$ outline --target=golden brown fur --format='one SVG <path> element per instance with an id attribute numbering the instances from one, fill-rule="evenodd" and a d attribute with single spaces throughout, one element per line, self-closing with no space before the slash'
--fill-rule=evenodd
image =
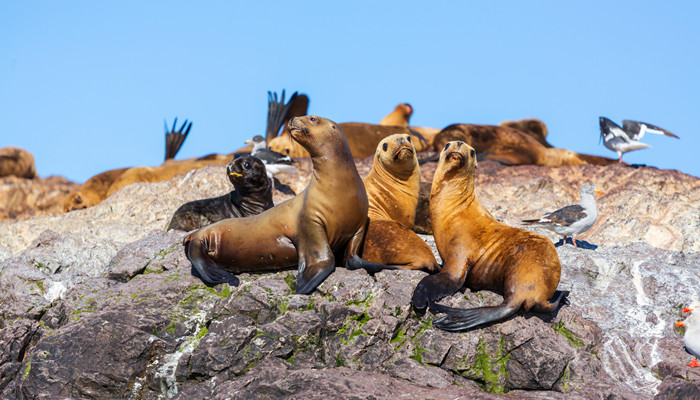
<path id="1" fill-rule="evenodd" d="M 33 155 L 29 151 L 14 147 L 6 147 L 1 149 L 0 150 L 0 177 L 10 176 L 14 176 L 22 178 L 32 179 L 37 177 Z"/>
<path id="2" fill-rule="evenodd" d="M 443 267 L 439 274 L 424 278 L 417 287 L 413 299 L 414 305 L 420 308 L 456 291 L 464 284 L 471 290 L 486 289 L 502 293 L 505 299 L 500 306 L 461 310 L 437 306 L 432 308 L 448 313 L 447 317 L 435 321 L 434 325 L 446 330 L 459 330 L 503 319 L 520 309 L 552 312 L 558 307 L 561 296 L 550 304 L 560 279 L 561 267 L 555 247 L 546 237 L 529 231 L 508 226 L 496 220 L 480 203 L 474 193 L 474 177 L 477 166 L 476 151 L 464 142 L 454 141 L 446 144 L 437 167 L 431 190 L 430 208 L 435 242 L 443 262 Z"/>
<path id="3" fill-rule="evenodd" d="M 310 183 L 301 194 L 258 215 L 245 218 L 227 219 L 201 229 L 187 236 L 184 242 L 186 253 L 193 266 L 193 273 L 208 284 L 228 283 L 237 284 L 238 280 L 233 274 L 251 271 L 275 270 L 298 266 L 296 293 L 309 293 L 333 271 L 336 265 L 335 254 L 344 255 L 339 264 L 347 265 L 353 260 L 359 260 L 358 252 L 366 233 L 368 201 L 364 186 L 355 167 L 348 145 L 338 125 L 332 121 L 314 116 L 296 117 L 290 121 L 290 134 L 310 152 L 314 170 Z"/>
<path id="4" fill-rule="evenodd" d="M 514 165 L 532 164 L 546 166 L 554 166 L 587 164 L 598 164 L 603 165 L 616 162 L 614 160 L 601 157 L 580 155 L 564 149 L 548 148 L 531 136 L 521 131 L 511 128 L 500 126 L 486 125 L 454 124 L 443 129 L 434 139 L 433 146 L 436 151 L 440 151 L 445 144 L 451 141 L 462 141 L 472 146 L 483 159 L 491 159 L 505 164 Z"/>
<path id="5" fill-rule="evenodd" d="M 528 118 L 515 121 L 505 121 L 499 124 L 499 126 L 511 128 L 518 130 L 527 134 L 534 138 L 544 146 L 548 148 L 554 147 L 548 143 L 546 139 L 548 132 L 546 124 L 540 120 L 535 118 Z"/>
<path id="6" fill-rule="evenodd" d="M 66 212 L 87 208 L 98 204 L 107 197 L 108 190 L 115 180 L 119 178 L 128 168 L 122 168 L 107 171 L 94 176 L 85 182 L 78 191 L 67 194 L 63 201 L 63 211 Z"/>
<path id="7" fill-rule="evenodd" d="M 420 187 L 420 171 L 414 147 L 411 142 L 411 136 L 407 134 L 394 134 L 382 140 L 377 147 L 372 169 L 364 181 L 369 201 L 369 209 L 368 214 L 370 221 L 362 252 L 362 258 L 368 261 L 393 266 L 404 269 L 425 269 L 431 271 L 439 270 L 439 266 L 429 246 L 412 231 L 416 214 L 416 209 Z"/>
<path id="8" fill-rule="evenodd" d="M 407 103 L 402 103 L 397 105 L 395 109 L 381 120 L 378 125 L 392 126 L 396 126 L 409 127 L 409 121 L 413 111 L 412 107 Z"/>

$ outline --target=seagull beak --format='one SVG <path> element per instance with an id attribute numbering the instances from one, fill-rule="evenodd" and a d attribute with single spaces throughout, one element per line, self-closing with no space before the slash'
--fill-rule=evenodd
<path id="1" fill-rule="evenodd" d="M 694 309 L 692 308 L 686 307 L 681 311 L 684 313 L 688 313 L 694 311 Z"/>
<path id="2" fill-rule="evenodd" d="M 685 326 L 685 322 L 683 321 L 679 321 L 675 323 L 675 327 L 678 327 Z"/>
<path id="3" fill-rule="evenodd" d="M 604 192 L 599 190 L 595 190 L 595 193 L 602 195 L 604 194 Z"/>
<path id="4" fill-rule="evenodd" d="M 252 140 L 253 139 L 249 139 L 244 142 L 244 143 L 248 144 L 252 144 L 253 143 Z"/>

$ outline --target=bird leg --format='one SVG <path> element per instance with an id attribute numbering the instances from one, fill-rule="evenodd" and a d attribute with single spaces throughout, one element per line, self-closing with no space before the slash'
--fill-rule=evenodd
<path id="1" fill-rule="evenodd" d="M 690 363 L 686 364 L 687 366 L 692 367 L 700 367 L 700 363 L 698 363 L 697 358 L 694 358 Z"/>

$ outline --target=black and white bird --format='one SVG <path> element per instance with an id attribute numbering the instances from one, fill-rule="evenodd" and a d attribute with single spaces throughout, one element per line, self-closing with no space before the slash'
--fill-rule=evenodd
<path id="1" fill-rule="evenodd" d="M 538 226 L 552 231 L 564 237 L 564 244 L 568 237 L 572 237 L 573 244 L 576 246 L 576 241 L 575 236 L 584 232 L 591 228 L 594 224 L 597 218 L 597 206 L 592 193 L 604 194 L 596 188 L 592 183 L 584 183 L 580 189 L 580 196 L 581 200 L 578 204 L 570 205 L 549 213 L 538 219 L 530 219 L 521 221 L 526 225 L 533 226 Z"/>
<path id="2" fill-rule="evenodd" d="M 268 149 L 266 141 L 261 135 L 256 135 L 251 139 L 246 141 L 247 144 L 253 144 L 251 155 L 261 160 L 265 164 L 268 176 L 272 179 L 272 176 L 281 172 L 293 172 L 297 170 L 292 164 L 294 161 L 287 155 Z"/>
<path id="3" fill-rule="evenodd" d="M 677 327 L 684 326 L 686 329 L 685 333 L 683 337 L 686 351 L 694 357 L 692 361 L 686 365 L 690 367 L 700 367 L 700 363 L 698 363 L 697 358 L 700 357 L 700 315 L 694 312 L 698 309 L 698 303 L 691 303 L 689 306 L 683 309 L 683 313 L 691 313 L 684 321 L 679 321 L 674 325 Z"/>
<path id="4" fill-rule="evenodd" d="M 664 129 L 647 123 L 628 120 L 623 120 L 623 126 L 621 127 L 606 117 L 599 117 L 601 136 L 605 146 L 619 155 L 619 162 L 621 163 L 622 155 L 627 152 L 651 147 L 650 145 L 640 142 L 645 133 L 661 134 L 679 139 L 676 135 Z"/>

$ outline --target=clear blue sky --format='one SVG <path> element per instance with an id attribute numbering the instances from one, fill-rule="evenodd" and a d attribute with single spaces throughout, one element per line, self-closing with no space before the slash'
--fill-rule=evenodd
<path id="1" fill-rule="evenodd" d="M 643 139 L 653 148 L 627 153 L 622 160 L 675 169 L 700 177 L 700 24 L 700 2 L 600 1 L 402 2 L 168 2 L 7 1 L 0 3 L 3 25 L 0 35 L 0 146 L 18 146 L 33 152 L 40 176 L 59 175 L 81 182 L 102 171 L 126 166 L 159 165 L 164 157 L 163 119 L 193 120 L 193 128 L 177 159 L 231 151 L 241 147 L 245 139 L 265 131 L 267 90 L 297 90 L 311 96 L 309 112 L 339 121 L 377 122 L 402 101 L 414 105 L 413 125 L 441 128 L 454 122 L 496 124 L 504 120 L 538 117 L 548 125 L 551 144 L 578 152 L 617 157 L 598 143 L 598 116 L 654 123 L 680 136 L 680 140 L 650 134 Z"/>

